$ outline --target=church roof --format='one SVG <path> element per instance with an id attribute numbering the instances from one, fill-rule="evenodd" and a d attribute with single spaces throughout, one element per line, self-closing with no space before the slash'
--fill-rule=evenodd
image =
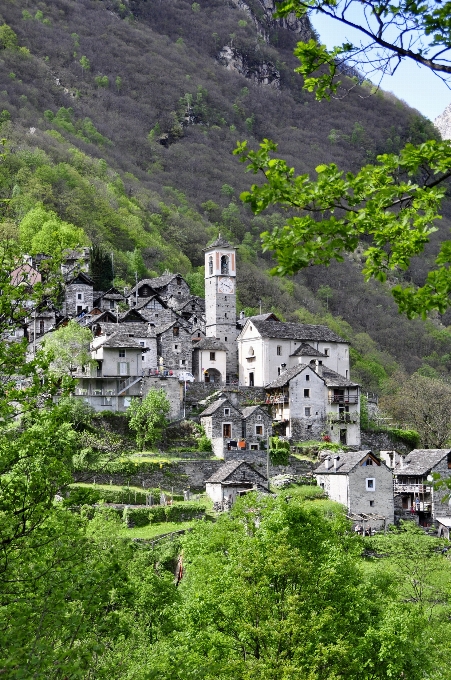
<path id="1" fill-rule="evenodd" d="M 326 357 L 326 355 L 318 350 L 312 347 L 308 343 L 303 343 L 289 356 L 313 356 Z"/>
<path id="2" fill-rule="evenodd" d="M 197 342 L 193 348 L 194 349 L 204 350 L 219 351 L 227 351 L 227 347 L 221 341 L 216 338 L 210 337 L 205 337 Z"/>
<path id="3" fill-rule="evenodd" d="M 212 249 L 219 248 L 227 248 L 234 249 L 234 246 L 228 243 L 228 241 L 219 234 L 217 239 L 211 244 L 204 249 L 202 250 L 205 252 Z"/>
<path id="4" fill-rule="evenodd" d="M 300 341 L 319 341 L 348 343 L 325 325 L 315 325 L 299 324 L 287 322 L 272 321 L 261 321 L 254 317 L 249 320 L 255 327 L 262 337 L 299 340 Z"/>

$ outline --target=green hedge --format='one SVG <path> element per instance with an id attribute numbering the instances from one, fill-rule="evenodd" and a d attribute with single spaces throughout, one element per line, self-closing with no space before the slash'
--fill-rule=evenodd
<path id="1" fill-rule="evenodd" d="M 125 524 L 128 526 L 142 527 L 153 523 L 186 521 L 203 517 L 205 514 L 206 508 L 205 504 L 185 502 L 184 503 L 167 506 L 156 506 L 149 508 L 136 508 L 130 507 L 124 508 L 122 517 Z"/>
<path id="2" fill-rule="evenodd" d="M 70 488 L 70 496 L 64 500 L 65 506 L 71 506 L 92 505 L 102 501 L 109 503 L 139 505 L 144 505 L 146 502 L 146 496 L 150 493 L 153 498 L 153 502 L 159 502 L 160 495 L 162 491 L 158 488 L 150 489 L 141 491 L 131 490 L 125 487 L 121 489 L 108 489 L 91 486 L 72 485 Z M 183 495 L 173 494 L 173 501 L 183 501 Z"/>

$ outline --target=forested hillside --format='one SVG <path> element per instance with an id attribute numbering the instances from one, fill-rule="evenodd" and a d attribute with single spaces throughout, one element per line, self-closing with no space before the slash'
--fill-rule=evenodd
<path id="1" fill-rule="evenodd" d="M 320 103 L 303 91 L 292 50 L 300 34 L 269 20 L 259 0 L 247 2 L 250 12 L 237 9 L 235 2 L 224 0 L 107 1 L 57 0 L 47 3 L 27 0 L 2 3 L 0 21 L 0 106 L 1 136 L 6 138 L 9 152 L 3 160 L 0 180 L 9 218 L 18 225 L 37 203 L 85 232 L 87 240 L 114 253 L 116 283 L 125 285 L 138 276 L 157 274 L 168 268 L 185 274 L 197 294 L 202 294 L 202 248 L 220 229 L 239 246 L 239 301 L 245 309 L 275 310 L 283 319 L 329 323 L 353 343 L 354 375 L 369 389 L 378 391 L 398 369 L 445 375 L 451 370 L 451 335 L 446 331 L 447 317 L 426 322 L 402 319 L 383 285 L 363 283 L 360 275 L 361 255 L 358 250 L 347 263 L 326 268 L 312 267 L 291 280 L 270 279 L 264 270 L 270 267 L 270 256 L 261 254 L 259 233 L 283 221 L 284 215 L 269 212 L 255 218 L 238 196 L 254 180 L 231 153 L 238 139 L 247 139 L 254 145 L 267 136 L 279 143 L 279 153 L 299 172 L 313 172 L 316 165 L 332 161 L 352 171 L 384 152 L 397 151 L 406 141 L 419 142 L 438 134 L 427 120 L 391 96 L 357 87 L 345 98 Z M 449 219 L 443 219 L 426 255 L 405 275 L 419 284 L 438 239 L 449 231 Z M 304 38 L 312 33 L 306 21 L 297 27 Z"/>

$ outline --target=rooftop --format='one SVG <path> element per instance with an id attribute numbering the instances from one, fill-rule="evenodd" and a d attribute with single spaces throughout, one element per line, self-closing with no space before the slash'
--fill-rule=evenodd
<path id="1" fill-rule="evenodd" d="M 118 332 L 108 337 L 100 336 L 94 340 L 92 344 L 94 349 L 101 347 L 108 348 L 126 348 L 139 349 L 144 352 L 147 348 L 142 347 L 139 342 L 139 341 L 134 338 L 120 332 Z"/>
<path id="2" fill-rule="evenodd" d="M 235 407 L 231 404 L 227 398 L 220 398 L 211 403 L 199 416 L 202 417 L 212 415 L 218 410 L 221 406 L 226 405 L 233 408 L 236 411 Z"/>
<path id="3" fill-rule="evenodd" d="M 405 456 L 404 460 L 397 463 L 393 471 L 395 475 L 408 476 L 413 475 L 418 476 L 426 474 L 445 457 L 451 452 L 451 449 L 415 449 Z"/>
<path id="4" fill-rule="evenodd" d="M 207 246 L 204 250 L 204 252 L 205 252 L 211 249 L 218 248 L 228 248 L 233 250 L 234 246 L 228 243 L 228 241 L 219 234 L 217 239 L 211 244 Z"/>
<path id="5" fill-rule="evenodd" d="M 241 460 L 232 460 L 227 462 L 218 469 L 210 478 L 205 481 L 208 483 L 225 483 L 228 479 L 238 468 L 242 466 L 246 466 L 253 474 L 257 474 L 264 480 L 266 489 L 266 477 L 256 470 L 250 464 L 245 461 Z"/>
<path id="6" fill-rule="evenodd" d="M 249 322 L 254 325 L 256 329 L 262 337 L 299 340 L 300 341 L 316 341 L 349 343 L 332 331 L 327 326 L 299 324 L 269 320 L 267 321 L 262 321 L 256 317 L 251 317 Z"/>
<path id="7" fill-rule="evenodd" d="M 339 454 L 331 454 L 330 468 L 326 469 L 324 460 L 314 471 L 314 474 L 347 474 L 361 462 L 364 458 L 370 454 L 373 460 L 377 461 L 379 465 L 381 464 L 372 453 L 370 450 L 361 450 L 363 451 L 349 452 L 342 452 Z M 333 459 L 338 459 L 337 468 L 335 471 Z"/>
<path id="8" fill-rule="evenodd" d="M 218 339 L 213 337 L 205 337 L 194 344 L 193 349 L 205 350 L 218 351 L 227 351 L 227 347 Z"/>
<path id="9" fill-rule="evenodd" d="M 306 356 L 325 357 L 328 356 L 307 344 L 308 343 L 303 343 L 289 356 Z"/>

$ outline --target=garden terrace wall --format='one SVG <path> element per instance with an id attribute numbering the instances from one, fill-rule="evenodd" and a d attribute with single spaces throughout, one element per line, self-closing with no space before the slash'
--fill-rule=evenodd
<path id="1" fill-rule="evenodd" d="M 117 463 L 108 467 L 111 469 L 85 470 L 74 471 L 74 482 L 95 482 L 99 484 L 112 484 L 121 486 L 130 485 L 145 488 L 154 488 L 173 489 L 177 494 L 188 488 L 194 491 L 204 491 L 206 480 L 225 463 L 221 460 L 191 460 L 174 462 L 156 463 L 145 462 L 137 463 L 127 461 L 121 464 Z M 302 461 L 290 455 L 289 466 L 270 466 L 270 476 L 281 474 L 292 474 L 298 476 L 306 476 L 311 474 L 313 464 L 308 461 Z M 258 471 L 266 475 L 266 452 L 253 451 L 247 454 L 245 460 L 254 465 Z M 229 452 L 228 459 L 243 459 L 243 454 L 239 452 Z"/>

